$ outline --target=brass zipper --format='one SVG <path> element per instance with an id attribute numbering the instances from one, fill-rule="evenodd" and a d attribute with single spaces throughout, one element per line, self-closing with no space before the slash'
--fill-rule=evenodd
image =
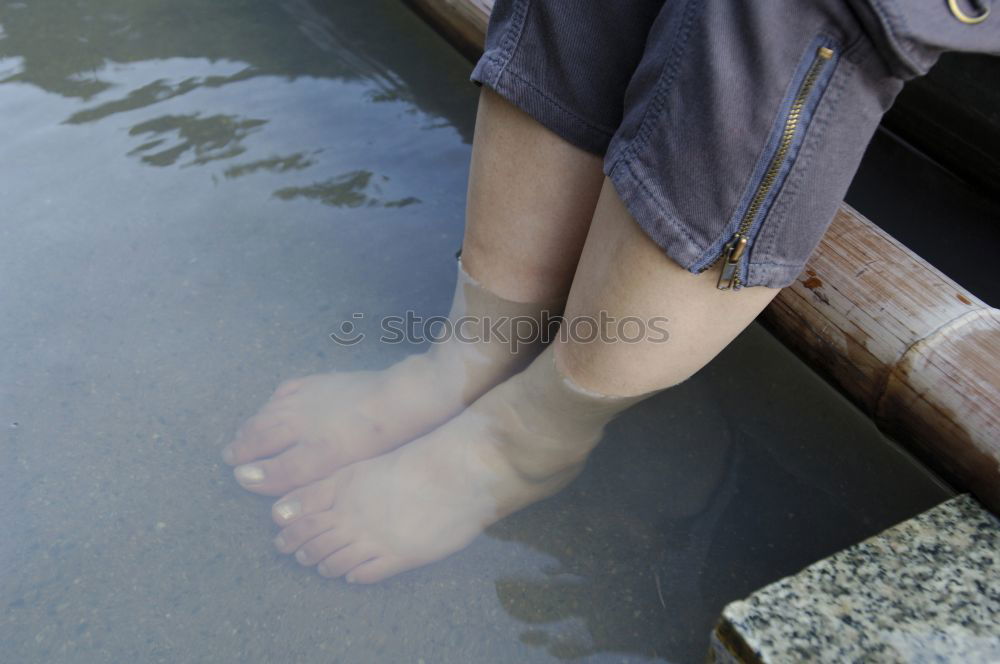
<path id="1" fill-rule="evenodd" d="M 762 206 L 775 183 L 796 136 L 802 111 L 825 65 L 834 56 L 834 50 L 825 46 L 820 46 L 817 50 L 816 55 L 797 92 L 786 118 L 780 142 L 757 189 L 741 220 L 740 225 L 733 237 L 724 247 L 720 257 L 723 261 L 722 268 L 717 286 L 721 291 L 740 287 L 739 269 L 741 258 L 745 255 L 749 240 L 748 234 Z"/>

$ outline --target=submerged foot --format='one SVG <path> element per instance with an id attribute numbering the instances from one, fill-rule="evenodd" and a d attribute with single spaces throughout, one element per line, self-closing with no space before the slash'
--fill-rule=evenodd
<path id="1" fill-rule="evenodd" d="M 448 372 L 431 355 L 415 355 L 383 371 L 319 374 L 283 383 L 263 408 L 243 425 L 233 441 L 223 451 L 224 460 L 235 467 L 235 477 L 246 490 L 267 495 L 279 495 L 328 475 L 336 469 L 389 451 L 431 430 L 460 411 L 467 403 L 463 388 L 464 378 L 460 371 Z M 499 365 L 495 367 L 496 380 L 502 380 L 510 369 Z"/>
<path id="2" fill-rule="evenodd" d="M 319 374 L 283 383 L 256 416 L 250 418 L 223 452 L 224 461 L 235 466 L 234 476 L 246 490 L 267 495 L 279 495 L 330 474 L 337 468 L 387 452 L 429 431 L 450 418 L 496 384 L 522 368 L 540 351 L 541 341 L 538 336 L 512 343 L 519 321 L 537 321 L 555 308 L 555 304 L 515 303 L 492 294 L 466 274 L 461 268 L 450 318 L 461 331 L 424 354 L 412 356 L 381 372 Z M 476 332 L 487 327 L 493 335 Z"/>
<path id="3" fill-rule="evenodd" d="M 549 496 L 568 484 L 579 472 L 611 416 L 629 404 L 615 400 L 615 408 L 590 407 L 584 402 L 543 394 L 529 369 L 491 390 L 468 409 L 433 432 L 389 454 L 343 468 L 327 478 L 297 490 L 282 498 L 273 508 L 273 519 L 283 528 L 275 543 L 280 552 L 293 553 L 302 565 L 316 565 L 323 576 L 347 576 L 348 581 L 370 583 L 442 558 L 464 547 L 488 525 L 518 509 Z"/>

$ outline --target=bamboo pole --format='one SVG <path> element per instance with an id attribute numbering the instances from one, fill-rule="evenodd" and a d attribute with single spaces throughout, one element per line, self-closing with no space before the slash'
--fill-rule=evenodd
<path id="1" fill-rule="evenodd" d="M 1000 311 L 991 308 L 845 204 L 841 207 L 798 281 L 781 292 L 763 315 L 763 322 L 774 334 L 872 416 L 881 429 L 899 440 L 953 483 L 971 491 L 996 512 L 1000 509 Z"/>
<path id="2" fill-rule="evenodd" d="M 495 0 L 405 0 L 413 9 L 460 51 L 474 60 L 482 52 L 489 15 Z"/>
<path id="3" fill-rule="evenodd" d="M 761 320 L 781 340 L 867 412 L 885 432 L 899 440 L 950 481 L 974 493 L 996 513 L 1000 508 L 1000 312 L 979 300 L 844 203 L 796 283 L 782 291 L 764 313 Z M 481 53 L 492 0 L 406 0 L 465 54 Z"/>

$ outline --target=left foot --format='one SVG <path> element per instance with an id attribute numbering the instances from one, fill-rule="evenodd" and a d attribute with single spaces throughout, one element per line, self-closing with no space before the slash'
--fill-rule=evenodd
<path id="1" fill-rule="evenodd" d="M 391 451 L 440 426 L 497 384 L 525 366 L 541 349 L 541 327 L 562 303 L 518 303 L 501 298 L 477 282 L 460 266 L 450 318 L 455 334 L 421 354 L 411 356 L 382 371 L 317 374 L 282 384 L 264 407 L 242 426 L 235 439 L 222 451 L 225 462 L 235 467 L 233 473 L 245 490 L 276 497 L 328 476 L 339 468 Z M 523 324 L 530 322 L 535 333 L 524 339 Z"/>
<path id="2" fill-rule="evenodd" d="M 293 553 L 302 565 L 316 565 L 324 577 L 346 576 L 350 582 L 371 583 L 442 558 L 465 547 L 487 526 L 510 513 L 559 491 L 579 473 L 590 450 L 596 445 L 610 416 L 575 416 L 574 405 L 559 395 L 541 394 L 535 366 L 494 388 L 461 414 L 433 432 L 393 452 L 340 469 L 332 475 L 286 495 L 273 507 L 273 518 L 283 529 L 275 541 L 279 551 Z M 535 362 L 552 362 L 548 352 Z"/>

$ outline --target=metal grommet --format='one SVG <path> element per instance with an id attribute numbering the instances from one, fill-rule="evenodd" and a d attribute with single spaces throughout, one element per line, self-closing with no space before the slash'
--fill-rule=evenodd
<path id="1" fill-rule="evenodd" d="M 961 22 L 967 24 L 977 24 L 983 22 L 990 15 L 990 9 L 980 0 L 970 0 L 970 2 L 980 13 L 974 16 L 967 15 L 959 5 L 957 0 L 948 0 L 949 7 L 953 15 Z"/>

